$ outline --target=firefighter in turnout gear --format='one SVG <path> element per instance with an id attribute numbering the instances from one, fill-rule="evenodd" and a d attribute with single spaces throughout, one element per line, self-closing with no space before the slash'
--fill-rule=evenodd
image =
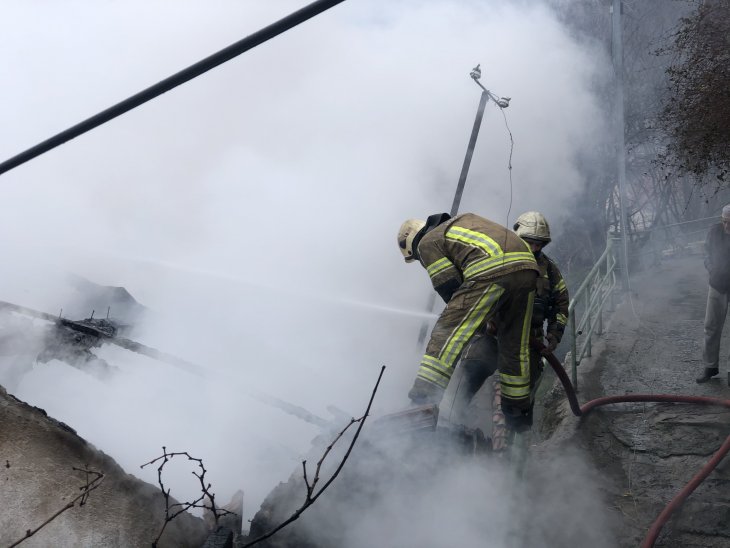
<path id="1" fill-rule="evenodd" d="M 544 217 L 540 212 L 530 211 L 519 216 L 512 229 L 528 244 L 535 257 L 539 271 L 531 321 L 530 337 L 541 340 L 547 339 L 546 351 L 553 352 L 561 340 L 568 320 L 569 296 L 566 284 L 556 264 L 541 251 L 551 240 L 549 225 Z M 497 367 L 498 344 L 492 333 L 482 332 L 477 335 L 462 356 L 461 365 L 464 371 L 463 394 L 459 397 L 463 405 L 467 404 Z M 541 375 L 543 366 L 541 354 L 530 348 L 530 365 L 531 385 L 535 388 Z M 530 416 L 523 426 L 530 426 Z M 546 321 L 548 329 L 544 330 Z"/>
<path id="2" fill-rule="evenodd" d="M 519 216 L 514 226 L 515 232 L 529 245 L 535 256 L 540 272 L 533 311 L 532 325 L 534 329 L 534 337 L 547 338 L 547 351 L 554 352 L 561 340 L 568 320 L 569 296 L 566 284 L 555 262 L 544 254 L 542 250 L 551 240 L 549 225 L 541 213 L 533 211 L 529 211 Z M 548 329 L 543 331 L 545 321 Z"/>
<path id="3" fill-rule="evenodd" d="M 498 352 L 497 361 L 500 374 L 503 408 L 506 415 L 519 418 L 530 411 L 530 390 L 529 337 L 538 268 L 534 255 L 524 241 L 506 227 L 471 213 L 462 214 L 452 218 L 446 213 L 430 216 L 426 221 L 410 220 L 403 223 L 398 235 L 398 243 L 407 263 L 418 259 L 429 274 L 434 288 L 447 304 L 434 327 L 409 397 L 416 404 L 439 403 L 449 382 L 458 359 L 475 334 L 484 330 L 489 320 L 498 327 Z"/>

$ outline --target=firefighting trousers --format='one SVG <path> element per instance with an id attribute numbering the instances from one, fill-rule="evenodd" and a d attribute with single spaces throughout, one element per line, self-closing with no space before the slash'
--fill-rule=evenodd
<path id="1" fill-rule="evenodd" d="M 488 319 L 497 325 L 497 366 L 499 370 L 503 404 L 523 409 L 530 408 L 530 356 L 529 345 L 530 329 L 537 272 L 530 270 L 522 270 L 491 280 L 472 279 L 464 283 L 454 294 L 434 326 L 433 330 L 418 372 L 418 377 L 445 389 L 450 381 L 456 362 L 475 334 L 483 330 Z"/>
<path id="2" fill-rule="evenodd" d="M 730 295 L 721 293 L 710 286 L 709 288 L 704 326 L 704 335 L 703 358 L 704 364 L 706 368 L 719 368 L 719 358 L 721 337 L 728 309 L 728 302 Z"/>
<path id="3" fill-rule="evenodd" d="M 498 343 L 497 338 L 486 333 L 483 331 L 476 334 L 462 355 L 458 366 L 464 371 L 459 392 L 456 396 L 463 405 L 467 405 L 489 377 L 498 370 Z M 530 347 L 530 375 L 531 395 L 534 400 L 534 391 L 543 371 L 542 354 Z M 531 337 L 541 340 L 544 335 L 543 329 L 533 326 L 530 331 Z"/>

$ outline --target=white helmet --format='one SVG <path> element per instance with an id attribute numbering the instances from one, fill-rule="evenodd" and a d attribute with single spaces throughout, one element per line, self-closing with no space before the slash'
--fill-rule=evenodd
<path id="1" fill-rule="evenodd" d="M 415 260 L 415 254 L 413 248 L 413 242 L 417 234 L 425 227 L 426 223 L 425 221 L 418 219 L 408 219 L 401 226 L 398 233 L 398 241 L 399 247 L 407 263 Z"/>
<path id="2" fill-rule="evenodd" d="M 539 241 L 548 244 L 551 240 L 550 231 L 549 226 L 545 218 L 540 212 L 534 211 L 529 211 L 520 215 L 514 225 L 513 230 L 523 239 Z"/>

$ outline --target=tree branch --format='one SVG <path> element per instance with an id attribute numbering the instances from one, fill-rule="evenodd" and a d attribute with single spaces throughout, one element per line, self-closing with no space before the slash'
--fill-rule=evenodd
<path id="1" fill-rule="evenodd" d="M 350 423 L 342 429 L 325 451 L 316 468 L 315 476 L 310 486 L 307 478 L 306 465 L 306 461 L 302 461 L 304 481 L 307 488 L 307 494 L 305 502 L 286 520 L 269 532 L 243 545 L 241 548 L 247 548 L 269 538 L 299 518 L 302 513 L 316 501 L 319 497 L 332 483 L 344 466 L 356 442 L 368 416 L 376 393 L 386 366 L 382 366 L 376 383 L 373 390 L 368 404 L 363 416 L 357 419 L 351 419 Z M 319 473 L 323 462 L 330 452 L 335 444 L 339 441 L 348 429 L 355 423 L 360 423 L 345 454 L 333 474 L 321 488 L 315 493 L 315 488 L 320 478 Z"/>
<path id="2" fill-rule="evenodd" d="M 85 473 L 86 477 L 86 483 L 79 488 L 82 492 L 36 528 L 32 530 L 28 529 L 25 534 L 25 536 L 12 544 L 7 548 L 12 548 L 20 544 L 35 534 L 54 520 L 65 511 L 75 506 L 78 500 L 79 506 L 83 506 L 88 499 L 89 493 L 99 487 L 105 474 L 91 470 L 87 467 L 83 469 L 73 467 L 72 470 Z"/>
<path id="3" fill-rule="evenodd" d="M 179 515 L 192 508 L 200 508 L 212 511 L 216 524 L 219 518 L 228 515 L 235 515 L 235 513 L 224 509 L 217 508 L 215 504 L 215 495 L 210 491 L 211 485 L 205 483 L 205 475 L 206 471 L 202 459 L 195 458 L 191 456 L 186 452 L 177 452 L 167 453 L 166 449 L 163 445 L 163 455 L 152 460 L 140 466 L 140 469 L 153 464 L 161 460 L 158 470 L 158 483 L 165 500 L 165 520 L 160 531 L 155 539 L 152 543 L 152 547 L 156 548 L 161 537 L 169 523 Z M 186 456 L 189 461 L 196 461 L 201 471 L 199 474 L 192 470 L 192 474 L 199 480 L 201 488 L 201 496 L 191 502 L 176 503 L 170 504 L 170 488 L 166 489 L 162 480 L 162 474 L 165 464 L 177 456 Z M 207 496 L 210 504 L 206 504 L 203 502 Z"/>

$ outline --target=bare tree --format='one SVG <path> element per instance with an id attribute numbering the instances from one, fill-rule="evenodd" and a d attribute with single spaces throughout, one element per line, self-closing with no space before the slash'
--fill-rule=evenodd
<path id="1" fill-rule="evenodd" d="M 671 45 L 664 50 L 673 56 L 673 61 L 667 72 L 670 81 L 672 94 L 666 101 L 661 119 L 663 126 L 672 138 L 663 160 L 685 172 L 701 176 L 709 174 L 714 177 L 704 184 L 714 184 L 716 190 L 728 186 L 728 172 L 730 168 L 730 71 L 730 4 L 725 0 L 686 0 L 694 4 L 694 9 L 690 15 L 682 19 Z"/>
<path id="2" fill-rule="evenodd" d="M 186 452 L 174 452 L 168 453 L 163 445 L 163 455 L 152 460 L 140 466 L 141 468 L 161 461 L 158 470 L 158 482 L 165 501 L 165 519 L 161 529 L 152 543 L 152 547 L 156 548 L 168 524 L 179 515 L 193 508 L 201 508 L 209 511 L 213 514 L 216 525 L 220 517 L 233 514 L 233 512 L 217 507 L 215 503 L 215 495 L 210 491 L 211 485 L 205 481 L 206 470 L 202 460 L 191 456 Z M 184 456 L 190 461 L 196 462 L 201 472 L 192 471 L 192 473 L 199 481 L 202 495 L 193 501 L 180 503 L 171 503 L 170 489 L 165 487 L 162 478 L 164 466 L 175 457 Z"/>
<path id="3" fill-rule="evenodd" d="M 168 524 L 178 516 L 192 508 L 199 508 L 210 511 L 213 515 L 217 524 L 219 518 L 234 513 L 216 506 L 215 501 L 215 495 L 210 491 L 211 485 L 205 482 L 206 470 L 201 459 L 190 456 L 187 452 L 168 452 L 164 446 L 162 455 L 144 464 L 140 468 L 160 462 L 158 469 L 158 483 L 165 500 L 165 520 L 159 533 L 152 543 L 152 547 L 156 548 Z M 370 412 L 371 407 L 385 368 L 382 366 L 367 407 L 363 415 L 357 419 L 353 418 L 335 437 L 326 449 L 317 464 L 310 483 L 306 460 L 302 462 L 303 477 L 306 488 L 306 497 L 304 503 L 287 519 L 267 533 L 245 544 L 242 548 L 252 546 L 272 536 L 299 518 L 304 511 L 313 504 L 332 483 L 339 474 L 348 458 Z M 196 462 L 200 470 L 191 472 L 199 479 L 202 495 L 193 501 L 180 503 L 172 502 L 170 495 L 170 489 L 165 487 L 162 477 L 164 466 L 175 457 L 184 456 L 190 461 Z M 322 465 L 337 443 L 354 424 L 358 426 L 347 450 L 336 469 L 326 482 L 320 487 Z"/>
<path id="4" fill-rule="evenodd" d="M 672 61 L 669 56 L 655 54 L 670 45 L 682 16 L 690 11 L 685 0 L 623 0 L 622 7 L 625 127 L 628 230 L 633 249 L 645 242 L 644 231 L 656 226 L 695 218 L 699 212 L 700 197 L 692 191 L 671 167 L 656 161 L 666 149 L 669 137 L 659 120 L 668 91 L 667 71 Z M 564 221 L 553 251 L 555 258 L 566 266 L 567 275 L 586 268 L 595 261 L 603 250 L 607 233 L 620 230 L 617 185 L 616 153 L 612 123 L 616 89 L 610 62 L 613 50 L 612 33 L 611 0 L 548 0 L 565 24 L 571 29 L 575 39 L 604 54 L 604 69 L 593 83 L 593 92 L 604 106 L 606 131 L 597 133 L 591 148 L 582 150 L 576 164 L 585 181 L 584 188 L 566 208 L 571 213 Z"/>

